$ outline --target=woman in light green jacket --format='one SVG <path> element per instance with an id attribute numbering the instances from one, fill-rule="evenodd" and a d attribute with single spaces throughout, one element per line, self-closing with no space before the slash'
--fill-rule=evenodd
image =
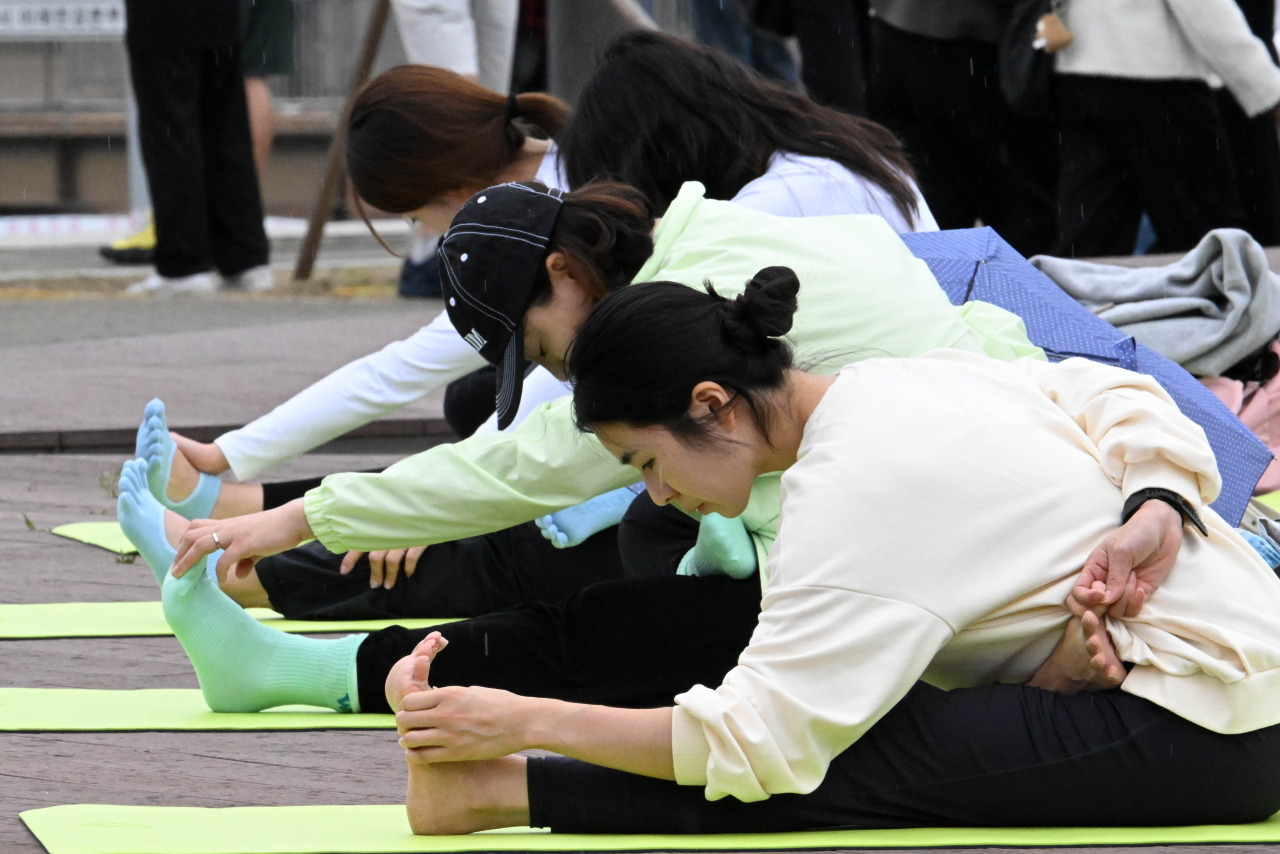
<path id="1" fill-rule="evenodd" d="M 652 222 L 631 188 L 600 184 L 561 198 L 539 185 L 505 185 L 481 193 L 465 206 L 445 244 L 451 317 L 485 357 L 502 362 L 514 351 L 562 372 L 565 350 L 585 316 L 611 285 L 664 278 L 699 288 L 706 280 L 731 296 L 762 266 L 786 261 L 807 278 L 792 338 L 801 357 L 833 356 L 835 366 L 853 350 L 911 357 L 941 346 L 1008 359 L 1039 352 L 1028 344 L 1017 317 L 984 304 L 952 307 L 927 269 L 877 216 L 786 219 L 703 198 L 701 185 L 687 184 L 653 232 L 654 251 L 638 272 L 615 262 L 623 247 L 647 239 Z M 163 518 L 127 481 L 122 483 L 121 519 L 165 585 L 166 614 L 192 658 L 211 708 L 245 711 L 303 702 L 342 710 L 389 711 L 383 683 L 394 667 L 427 633 L 396 628 L 336 641 L 279 637 L 258 627 L 199 573 L 180 578 L 205 555 L 225 548 L 209 565 L 219 576 L 250 571 L 255 561 L 317 535 L 330 549 L 383 548 L 468 536 L 530 519 L 637 481 L 636 472 L 619 465 L 595 440 L 577 433 L 567 401 L 545 405 L 516 430 L 435 448 L 376 475 L 338 474 L 301 501 L 261 514 L 171 528 L 166 539 Z M 452 647 L 432 670 L 435 684 L 489 685 L 524 693 L 622 706 L 659 705 L 694 683 L 716 683 L 734 663 L 754 628 L 761 595 L 757 580 L 666 575 L 594 584 L 554 606 L 534 603 L 440 628 Z M 758 554 L 766 553 L 775 534 L 778 511 L 777 477 L 760 478 L 743 518 Z M 1141 560 L 1157 559 L 1153 544 L 1181 534 L 1177 525 L 1172 532 L 1126 527 L 1099 550 L 1122 543 Z M 272 658 L 287 643 L 288 668 L 247 666 Z M 607 220 L 623 224 L 604 235 L 581 224 Z M 518 239 L 490 242 L 492 234 L 517 235 Z M 205 650 L 210 636 L 225 645 Z M 501 314 L 506 325 L 484 325 Z M 283 683 L 271 673 L 293 674 Z"/>

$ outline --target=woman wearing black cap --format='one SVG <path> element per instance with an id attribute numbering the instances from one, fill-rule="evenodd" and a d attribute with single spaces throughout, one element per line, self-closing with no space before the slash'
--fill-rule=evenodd
<path id="1" fill-rule="evenodd" d="M 654 232 L 643 198 L 629 187 L 597 183 L 564 196 L 537 185 L 504 185 L 486 190 L 464 206 L 444 242 L 446 301 L 458 330 L 498 365 L 507 380 L 520 353 L 562 373 L 566 346 L 592 308 L 610 290 L 671 278 L 696 288 L 709 281 L 726 294 L 738 293 L 758 268 L 790 255 L 807 276 L 792 336 L 802 355 L 862 350 L 912 357 L 940 346 L 1008 360 L 1040 352 L 1010 333 L 1009 314 L 979 303 L 963 312 L 950 305 L 926 268 L 877 217 L 783 218 L 704 198 L 700 184 L 685 185 Z M 181 574 L 219 547 L 227 550 L 215 561 L 220 575 L 314 535 L 335 551 L 451 539 L 517 522 L 638 480 L 592 439 L 578 434 L 567 400 L 545 405 L 515 430 L 429 450 L 380 474 L 336 474 L 302 500 L 262 514 L 221 521 L 193 523 L 181 539 L 173 572 Z M 668 575 L 593 584 L 556 605 L 533 603 L 440 628 L 452 647 L 432 671 L 435 684 L 488 685 L 531 694 L 631 706 L 651 706 L 694 683 L 718 680 L 732 664 L 755 628 L 761 585 L 754 579 Z M 384 680 L 427 633 L 395 627 L 366 636 L 349 660 L 349 694 L 325 702 L 337 708 L 388 711 Z M 1098 550 L 1106 556 L 1125 538 L 1141 569 L 1168 567 L 1181 536 L 1178 516 L 1151 519 L 1139 514 Z M 768 474 L 758 479 L 742 521 L 759 556 L 766 554 L 776 534 L 779 480 Z M 323 656 L 327 641 L 307 640 L 289 654 Z M 1111 601 L 1129 575 L 1125 565 Z"/>
<path id="2" fill-rule="evenodd" d="M 442 230 L 466 196 L 489 183 L 535 178 L 563 190 L 604 174 L 641 188 L 662 212 L 687 180 L 701 181 L 711 197 L 784 217 L 876 213 L 897 232 L 937 229 L 899 143 L 882 126 L 817 105 L 758 77 L 732 59 L 660 34 L 635 32 L 622 35 L 606 50 L 567 127 L 565 107 L 546 95 L 522 94 L 512 104 L 439 68 L 405 67 L 384 73 L 362 92 L 350 119 L 346 151 L 351 179 L 360 196 L 380 209 L 432 219 Z M 614 538 L 615 509 L 608 519 L 592 513 L 567 540 L 565 518 L 547 537 L 576 548 L 553 550 L 530 524 L 423 554 L 421 545 L 371 553 L 366 566 L 357 549 L 341 558 L 314 544 L 263 565 L 261 572 L 287 586 L 310 585 L 317 598 L 275 603 L 255 580 L 226 587 L 242 604 L 293 608 L 291 616 L 312 619 L 476 614 L 535 598 L 553 600 L 591 580 L 621 575 Z M 183 515 L 221 518 L 280 506 L 318 484 L 318 480 L 259 485 L 225 484 L 210 475 L 199 480 L 215 498 L 208 506 L 186 511 L 181 501 L 200 475 L 187 462 L 208 473 L 231 470 L 240 481 L 399 406 L 484 363 L 442 316 L 415 335 L 341 369 L 246 427 L 204 446 L 178 437 L 176 452 L 162 418 L 151 433 L 172 462 L 172 479 L 157 465 L 154 494 Z M 493 412 L 492 368 L 485 368 L 489 383 L 458 380 L 446 397 L 446 415 L 465 436 L 478 421 L 460 412 Z M 536 368 L 524 380 L 521 415 L 564 390 L 547 372 Z M 527 137 L 513 117 L 540 127 L 555 143 Z M 404 576 L 421 569 L 414 593 L 404 593 Z M 651 524 L 677 524 L 682 521 L 662 512 L 652 514 Z M 739 557 L 750 552 L 740 531 L 733 531 Z"/>

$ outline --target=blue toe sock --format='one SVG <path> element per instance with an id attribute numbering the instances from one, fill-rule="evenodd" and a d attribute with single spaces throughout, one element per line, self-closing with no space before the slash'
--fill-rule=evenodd
<path id="1" fill-rule="evenodd" d="M 123 467 L 118 485 L 119 495 L 117 508 L 120 525 L 128 538 L 134 545 L 152 570 L 158 583 L 163 587 L 164 579 L 176 556 L 175 550 L 169 543 L 165 534 L 164 519 L 165 508 L 152 496 L 147 480 L 147 467 L 143 460 L 129 460 Z M 217 557 L 212 555 L 206 563 L 206 572 L 213 572 Z"/>
<path id="2" fill-rule="evenodd" d="M 624 487 L 596 497 L 576 506 L 565 509 L 541 518 L 538 524 L 552 544 L 560 548 L 566 548 L 578 545 L 596 533 L 618 524 L 637 495 L 630 487 Z"/>
<path id="3" fill-rule="evenodd" d="M 167 493 L 171 472 L 173 457 L 177 449 L 170 436 L 165 417 L 164 404 L 158 399 L 154 399 L 147 405 L 137 439 L 136 456 L 148 462 L 147 478 L 153 495 L 161 504 L 188 519 L 208 518 L 212 512 L 223 482 L 216 476 L 201 473 L 195 489 L 182 501 L 176 502 L 169 500 Z"/>

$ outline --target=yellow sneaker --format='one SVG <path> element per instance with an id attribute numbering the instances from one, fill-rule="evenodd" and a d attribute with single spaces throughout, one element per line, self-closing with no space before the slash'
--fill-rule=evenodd
<path id="1" fill-rule="evenodd" d="M 100 253 L 104 258 L 117 263 L 135 265 L 153 263 L 156 243 L 155 221 L 149 216 L 145 226 L 133 234 L 115 241 L 107 246 L 100 247 Z"/>

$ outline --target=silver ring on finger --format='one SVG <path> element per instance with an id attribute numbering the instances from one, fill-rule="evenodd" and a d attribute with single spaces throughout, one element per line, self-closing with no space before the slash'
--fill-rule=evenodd
<path id="1" fill-rule="evenodd" d="M 216 548 L 223 549 L 223 547 L 220 542 L 218 536 L 216 532 L 212 532 L 211 535 Z"/>

